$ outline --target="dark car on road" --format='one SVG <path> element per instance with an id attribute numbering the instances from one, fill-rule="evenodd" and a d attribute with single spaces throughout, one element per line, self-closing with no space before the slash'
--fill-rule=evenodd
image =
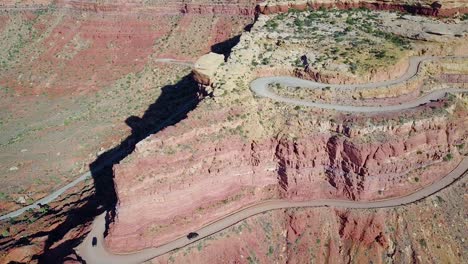
<path id="1" fill-rule="evenodd" d="M 189 238 L 190 240 L 195 238 L 199 236 L 199 234 L 195 232 L 190 232 L 187 236 L 188 240 Z"/>
<path id="2" fill-rule="evenodd" d="M 92 245 L 94 248 L 97 244 L 97 239 L 98 238 L 94 237 L 92 239 Z"/>

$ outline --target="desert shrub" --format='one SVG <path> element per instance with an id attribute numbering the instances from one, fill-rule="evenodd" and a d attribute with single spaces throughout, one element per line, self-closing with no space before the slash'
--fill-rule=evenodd
<path id="1" fill-rule="evenodd" d="M 350 64 L 349 62 L 350 71 L 354 74 L 356 73 L 357 69 L 357 64 L 353 62 L 351 62 Z"/>
<path id="2" fill-rule="evenodd" d="M 270 30 L 276 30 L 279 24 L 274 20 L 269 20 L 265 23 L 265 27 Z"/>
<path id="3" fill-rule="evenodd" d="M 427 243 L 426 243 L 425 239 L 420 239 L 419 242 L 421 246 L 422 247 L 426 248 L 427 247 Z"/>
<path id="4" fill-rule="evenodd" d="M 449 153 L 442 159 L 445 161 L 449 161 L 453 159 L 453 155 L 450 153 Z"/>
<path id="5" fill-rule="evenodd" d="M 299 18 L 295 18 L 294 21 L 294 25 L 297 27 L 302 28 L 304 26 L 304 22 L 303 20 Z"/>

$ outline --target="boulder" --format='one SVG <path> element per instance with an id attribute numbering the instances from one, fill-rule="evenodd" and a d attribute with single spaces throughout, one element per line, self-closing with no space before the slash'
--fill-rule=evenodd
<path id="1" fill-rule="evenodd" d="M 194 80 L 198 83 L 204 85 L 208 86 L 212 84 L 214 76 L 214 74 L 218 68 L 224 61 L 224 55 L 220 54 L 210 52 L 210 53 L 204 55 L 197 60 L 192 71 Z"/>

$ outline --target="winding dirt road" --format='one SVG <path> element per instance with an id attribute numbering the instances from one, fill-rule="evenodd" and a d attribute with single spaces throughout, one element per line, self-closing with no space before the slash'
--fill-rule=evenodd
<path id="1" fill-rule="evenodd" d="M 194 66 L 194 62 L 183 60 L 179 60 L 168 58 L 159 58 L 154 60 L 156 61 L 156 62 L 172 64 L 181 65 L 189 67 L 193 67 Z"/>
<path id="2" fill-rule="evenodd" d="M 103 263 L 124 264 L 141 263 L 171 251 L 188 245 L 231 226 L 249 217 L 271 210 L 298 207 L 320 207 L 327 206 L 356 209 L 365 209 L 394 207 L 413 203 L 429 196 L 445 188 L 464 175 L 468 169 L 468 157 L 465 157 L 453 171 L 440 180 L 417 191 L 406 196 L 382 200 L 358 202 L 357 201 L 333 199 L 296 202 L 281 200 L 273 200 L 267 201 L 251 206 L 230 214 L 198 230 L 193 230 L 199 234 L 199 236 L 191 240 L 185 237 L 181 237 L 158 247 L 146 249 L 135 253 L 125 254 L 116 254 L 108 251 L 103 243 L 104 239 L 105 225 L 105 214 L 100 215 L 94 220 L 91 231 L 77 249 L 77 253 L 89 264 L 99 264 Z M 92 243 L 93 236 L 97 238 L 97 245 L 93 248 Z"/>
<path id="3" fill-rule="evenodd" d="M 297 78 L 288 76 L 279 76 L 258 78 L 251 83 L 251 90 L 259 96 L 268 98 L 285 103 L 334 110 L 348 112 L 359 112 L 370 113 L 396 111 L 400 111 L 416 107 L 434 100 L 442 98 L 448 93 L 468 92 L 468 90 L 464 89 L 451 88 L 436 90 L 424 96 L 414 100 L 395 105 L 377 106 L 359 106 L 319 103 L 311 101 L 287 97 L 276 94 L 271 90 L 270 85 L 278 83 L 284 86 L 293 87 L 299 87 L 307 89 L 320 89 L 328 87 L 340 90 L 355 89 L 368 89 L 382 87 L 388 87 L 404 83 L 417 76 L 420 71 L 422 63 L 426 61 L 446 59 L 467 59 L 468 56 L 455 57 L 453 56 L 438 57 L 432 56 L 421 56 L 417 57 L 411 57 L 409 61 L 409 65 L 405 73 L 396 79 L 373 83 L 357 84 L 326 84 Z"/>

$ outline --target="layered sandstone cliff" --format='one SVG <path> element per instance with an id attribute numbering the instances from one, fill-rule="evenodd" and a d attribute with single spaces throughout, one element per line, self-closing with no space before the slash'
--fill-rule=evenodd
<path id="1" fill-rule="evenodd" d="M 297 138 L 281 134 L 274 137 L 251 140 L 237 136 L 222 137 L 223 129 L 235 128 L 236 124 L 224 121 L 229 114 L 219 108 L 216 114 L 209 114 L 200 122 L 188 120 L 140 143 L 129 161 L 115 167 L 116 187 L 119 197 L 118 216 L 111 229 L 111 235 L 108 241 L 111 249 L 118 252 L 135 250 L 161 244 L 197 228 L 235 210 L 264 199 L 277 198 L 300 200 L 335 197 L 359 200 L 378 199 L 406 194 L 435 181 L 450 171 L 460 159 L 459 150 L 454 146 L 466 143 L 468 119 L 458 113 L 449 121 L 446 116 L 401 124 L 396 123 L 369 128 L 357 128 L 352 126 L 323 123 L 302 124 L 306 127 L 323 127 L 324 133 L 308 133 L 305 127 Z M 138 226 L 134 222 L 134 215 L 138 215 Z M 177 230 L 172 229 L 172 225 L 178 225 Z"/>
<path id="2" fill-rule="evenodd" d="M 376 0 L 347 0 L 343 1 L 335 0 L 323 0 L 301 1 L 296 1 L 268 0 L 258 5 L 256 9 L 260 14 L 269 14 L 286 12 L 290 9 L 300 10 L 324 8 L 336 8 L 340 9 L 359 8 L 366 8 L 376 10 L 390 10 L 414 13 L 422 15 L 439 16 L 452 16 L 454 15 L 468 13 L 468 5 L 465 1 L 449 0 L 445 1 L 421 0 L 408 0 L 398 1 Z"/>

